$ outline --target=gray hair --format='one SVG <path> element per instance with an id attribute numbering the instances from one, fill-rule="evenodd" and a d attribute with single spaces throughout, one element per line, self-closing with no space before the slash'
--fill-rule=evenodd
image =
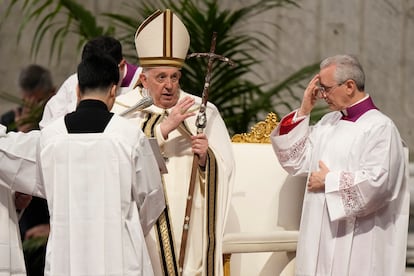
<path id="1" fill-rule="evenodd" d="M 323 60 L 320 64 L 320 69 L 326 68 L 331 65 L 336 65 L 336 69 L 334 75 L 335 80 L 338 84 L 343 83 L 347 80 L 351 79 L 355 81 L 357 87 L 359 91 L 364 91 L 365 85 L 365 75 L 362 67 L 357 58 L 351 55 L 334 55 L 336 56 L 329 57 Z"/>
<path id="2" fill-rule="evenodd" d="M 148 79 L 149 75 L 149 70 L 150 72 L 152 68 L 150 67 L 143 67 L 141 73 L 144 74 Z"/>

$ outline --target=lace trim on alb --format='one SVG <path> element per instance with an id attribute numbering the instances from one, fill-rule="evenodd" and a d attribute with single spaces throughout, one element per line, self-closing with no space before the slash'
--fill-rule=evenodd
<path id="1" fill-rule="evenodd" d="M 306 137 L 304 137 L 287 149 L 285 150 L 278 150 L 277 154 L 279 157 L 280 162 L 285 162 L 289 160 L 298 158 L 299 155 L 303 152 L 305 145 L 306 141 Z"/>
<path id="2" fill-rule="evenodd" d="M 354 181 L 354 177 L 353 173 L 347 172 L 341 172 L 340 177 L 339 184 L 339 188 L 346 215 L 349 216 L 356 215 L 361 209 L 362 205 L 362 198 L 360 193 L 358 189 L 354 186 L 353 187 Z"/>

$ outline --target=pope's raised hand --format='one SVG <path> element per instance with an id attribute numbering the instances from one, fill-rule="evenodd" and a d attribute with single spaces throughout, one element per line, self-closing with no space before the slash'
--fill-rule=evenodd
<path id="1" fill-rule="evenodd" d="M 168 134 L 175 129 L 187 118 L 195 115 L 195 111 L 190 111 L 190 108 L 193 106 L 195 102 L 194 98 L 190 97 L 191 96 L 187 96 L 182 99 L 172 108 L 170 113 L 166 119 L 162 122 L 160 126 L 162 135 L 166 139 L 168 138 Z"/>

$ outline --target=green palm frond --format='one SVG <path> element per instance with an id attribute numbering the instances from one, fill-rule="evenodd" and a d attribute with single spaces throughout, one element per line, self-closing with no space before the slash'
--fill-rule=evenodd
<path id="1" fill-rule="evenodd" d="M 270 88 L 265 92 L 263 97 L 261 97 L 259 102 L 255 103 L 260 105 L 266 102 L 274 100 L 273 98 L 277 98 L 278 101 L 283 100 L 279 97 L 281 97 L 281 91 L 287 91 L 294 100 L 298 101 L 301 99 L 296 96 L 293 92 L 291 88 L 294 86 L 299 86 L 302 90 L 307 86 L 303 86 L 302 81 L 306 80 L 312 76 L 319 68 L 319 63 L 315 63 L 304 67 L 297 71 L 292 74 L 285 79 Z"/>
<path id="2" fill-rule="evenodd" d="M 77 43 L 77 50 L 79 50 L 88 39 L 101 35 L 113 35 L 115 29 L 111 26 L 106 28 L 99 26 L 94 15 L 77 1 L 73 0 L 20 0 L 12 0 L 7 9 L 4 17 L 8 16 L 13 8 L 20 8 L 22 15 L 22 20 L 17 33 L 17 41 L 19 42 L 26 28 L 33 23 L 38 23 L 33 36 L 33 42 L 31 48 L 31 54 L 35 57 L 37 57 L 42 43 L 46 40 L 48 40 L 47 35 L 51 33 L 52 37 L 50 47 L 50 59 L 55 54 L 60 58 L 64 46 L 69 34 L 74 34 L 79 39 Z M 22 7 L 17 7 L 19 3 Z"/>

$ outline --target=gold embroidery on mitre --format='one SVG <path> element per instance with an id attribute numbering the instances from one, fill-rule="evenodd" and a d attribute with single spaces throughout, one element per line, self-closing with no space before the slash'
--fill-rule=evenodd
<path id="1" fill-rule="evenodd" d="M 167 57 L 172 57 L 172 28 L 173 24 L 172 20 L 172 15 L 171 10 L 167 9 L 164 14 L 164 50 L 164 56 Z"/>
<path id="2" fill-rule="evenodd" d="M 277 119 L 277 115 L 271 111 L 266 117 L 265 121 L 261 121 L 255 124 L 251 129 L 250 133 L 235 134 L 232 138 L 232 142 L 241 143 L 270 143 L 270 135 L 273 130 L 278 124 Z"/>

